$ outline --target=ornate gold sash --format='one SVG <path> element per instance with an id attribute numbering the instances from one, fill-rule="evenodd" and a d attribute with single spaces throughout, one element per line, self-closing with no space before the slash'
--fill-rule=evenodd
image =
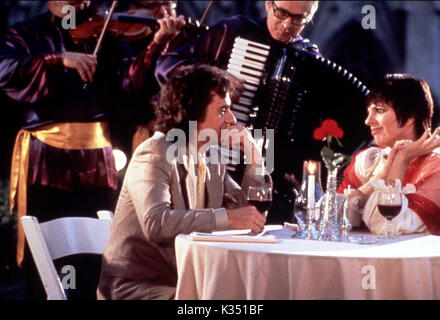
<path id="1" fill-rule="evenodd" d="M 56 148 L 77 150 L 84 149 L 92 149 L 103 148 L 111 145 L 109 126 L 107 122 L 94 122 L 92 123 L 60 123 L 47 125 L 31 131 L 27 130 L 20 130 L 17 135 L 14 147 L 11 164 L 10 187 L 10 214 L 17 205 L 18 218 L 17 264 L 21 265 L 23 257 L 25 239 L 23 230 L 19 219 L 27 213 L 27 183 L 29 160 L 30 137 L 33 136 L 44 143 Z"/>

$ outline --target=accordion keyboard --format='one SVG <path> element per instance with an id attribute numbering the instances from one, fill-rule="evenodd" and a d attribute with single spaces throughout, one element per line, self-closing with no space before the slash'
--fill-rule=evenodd
<path id="1" fill-rule="evenodd" d="M 253 101 L 261 81 L 264 75 L 265 64 L 270 50 L 270 46 L 252 41 L 240 37 L 236 37 L 233 48 L 226 71 L 244 81 L 243 85 L 244 89 L 238 101 L 234 102 L 231 109 L 235 116 L 239 125 L 252 128 L 252 118 L 256 117 L 256 112 L 258 111 L 253 105 Z"/>

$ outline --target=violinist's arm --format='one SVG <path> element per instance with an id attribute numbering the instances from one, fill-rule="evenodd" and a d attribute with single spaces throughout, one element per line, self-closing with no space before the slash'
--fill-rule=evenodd
<path id="1" fill-rule="evenodd" d="M 61 59 L 59 55 L 53 54 L 32 54 L 25 39 L 14 29 L 10 29 L 5 38 L 0 45 L 0 88 L 4 92 L 12 99 L 19 102 L 32 103 L 40 100 L 50 94 L 49 80 L 47 73 L 50 68 L 55 65 L 61 64 Z"/>
<path id="2" fill-rule="evenodd" d="M 125 91 L 132 92 L 136 92 L 142 90 L 146 84 L 150 83 L 151 80 L 154 75 L 154 70 L 156 66 L 156 63 L 161 54 L 166 50 L 168 43 L 176 37 L 185 23 L 182 17 L 177 18 L 171 17 L 172 18 L 160 19 L 158 21 L 160 27 L 155 34 L 153 39 L 141 53 L 136 58 L 131 64 L 128 71 L 128 76 L 126 81 L 124 81 L 123 87 Z"/>
<path id="3" fill-rule="evenodd" d="M 227 29 L 225 28 L 220 23 L 210 28 L 207 32 L 203 33 L 198 37 L 188 42 L 174 51 L 166 53 L 159 57 L 155 71 L 155 77 L 159 84 L 162 85 L 167 82 L 170 77 L 177 68 L 184 65 L 198 64 L 203 63 L 211 65 L 218 65 L 217 60 L 227 44 L 234 40 L 227 37 Z"/>
<path id="4" fill-rule="evenodd" d="M 151 41 L 147 46 L 135 59 L 129 66 L 127 75 L 124 80 L 123 87 L 124 91 L 129 92 L 138 92 L 142 90 L 154 71 L 155 64 L 158 58 L 161 54 L 164 49 L 162 46 L 154 41 Z"/>
<path id="5" fill-rule="evenodd" d="M 4 40 L 0 43 L 0 88 L 13 100 L 24 103 L 34 103 L 52 94 L 52 80 L 49 72 L 52 68 L 65 66 L 64 67 L 77 70 L 83 81 L 92 81 L 94 73 L 96 69 L 96 60 L 93 56 L 84 54 L 70 52 L 44 53 L 32 53 L 25 37 L 20 34 L 20 30 L 10 29 Z"/>

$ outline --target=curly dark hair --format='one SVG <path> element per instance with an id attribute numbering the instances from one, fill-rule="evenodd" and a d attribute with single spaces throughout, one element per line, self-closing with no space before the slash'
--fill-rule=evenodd
<path id="1" fill-rule="evenodd" d="M 433 115 L 433 100 L 429 85 L 423 80 L 408 74 L 388 74 L 381 79 L 374 82 L 367 100 L 367 104 L 384 102 L 389 105 L 394 109 L 399 126 L 403 126 L 412 117 L 415 121 L 415 131 L 417 138 L 421 137 L 426 129 L 430 129 Z"/>
<path id="2" fill-rule="evenodd" d="M 227 72 L 216 67 L 202 64 L 181 67 L 175 72 L 173 76 L 162 88 L 158 105 L 156 105 L 156 124 L 155 129 L 166 134 L 170 130 L 176 128 L 182 129 L 186 133 L 188 133 L 189 121 L 203 121 L 206 114 L 207 107 L 212 100 L 214 93 L 224 98 L 227 92 L 231 94 L 233 90 L 231 79 Z"/>

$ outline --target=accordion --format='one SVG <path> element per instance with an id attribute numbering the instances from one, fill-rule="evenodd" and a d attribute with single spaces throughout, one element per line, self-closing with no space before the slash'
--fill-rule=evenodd
<path id="1" fill-rule="evenodd" d="M 276 131 L 284 131 L 288 137 L 292 135 L 295 124 L 295 114 L 301 107 L 303 96 L 307 92 L 307 88 L 300 88 L 305 84 L 295 84 L 295 76 L 298 68 L 306 67 L 309 75 L 322 76 L 322 72 L 326 72 L 328 77 L 330 72 L 337 79 L 344 80 L 354 88 L 358 89 L 360 94 L 368 95 L 368 89 L 359 80 L 346 70 L 331 61 L 304 50 L 282 48 L 282 56 L 278 58 L 272 66 L 267 63 L 273 60 L 268 59 L 271 50 L 270 46 L 242 38 L 237 36 L 229 61 L 227 71 L 239 78 L 245 80 L 244 91 L 237 102 L 233 105 L 232 110 L 239 124 L 252 128 L 272 128 Z M 305 78 L 299 81 L 304 82 Z"/>
<path id="2" fill-rule="evenodd" d="M 346 134 L 343 140 L 345 153 L 352 153 L 361 143 L 369 138 L 369 133 L 363 122 L 365 118 L 365 99 L 369 92 L 365 85 L 345 69 L 333 62 L 303 48 L 279 44 L 271 46 L 237 36 L 234 43 L 227 68 L 229 73 L 244 81 L 244 90 L 239 98 L 235 100 L 231 108 L 239 124 L 251 129 L 273 129 L 275 133 L 275 143 L 278 147 L 278 153 L 282 152 L 283 157 L 277 157 L 276 162 L 285 161 L 281 158 L 298 157 L 294 172 L 298 178 L 302 169 L 302 161 L 306 159 L 319 159 L 322 143 L 313 140 L 313 131 L 325 118 L 332 118 L 337 121 Z M 233 165 L 228 168 L 234 172 Z"/>

